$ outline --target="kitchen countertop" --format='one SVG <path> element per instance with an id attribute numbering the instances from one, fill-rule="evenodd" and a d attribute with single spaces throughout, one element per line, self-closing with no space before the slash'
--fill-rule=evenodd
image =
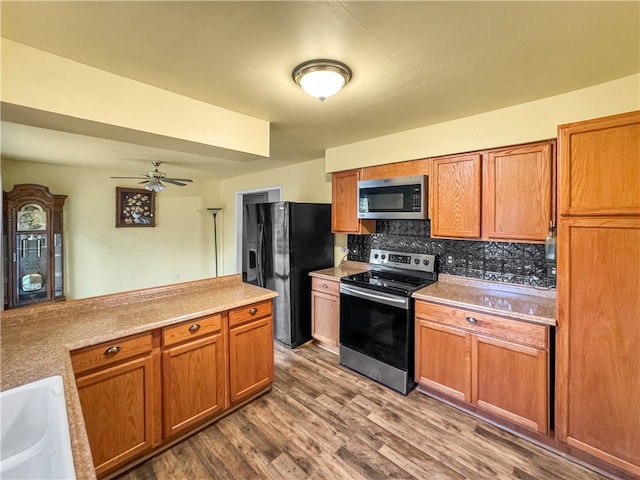
<path id="1" fill-rule="evenodd" d="M 252 285 L 242 283 L 240 274 L 84 299 L 19 308 L 2 312 L 1 326 L 0 358 L 2 369 L 0 376 L 0 390 L 5 390 L 54 375 L 61 375 L 64 382 L 67 411 L 76 474 L 78 478 L 95 478 L 95 474 L 69 352 L 76 349 L 163 327 L 169 325 L 253 303 L 274 298 L 277 293 Z"/>
<path id="2" fill-rule="evenodd" d="M 343 261 L 339 266 L 311 272 L 309 274 L 310 276 L 334 281 L 338 281 L 343 277 L 359 273 L 370 270 L 370 265 L 371 264 L 351 261 Z"/>
<path id="3" fill-rule="evenodd" d="M 440 274 L 437 282 L 413 293 L 413 297 L 420 300 L 492 314 L 503 316 L 532 323 L 552 326 L 556 326 L 556 290 L 540 290 L 525 286 L 508 284 L 497 282 L 478 280 L 470 278 Z"/>

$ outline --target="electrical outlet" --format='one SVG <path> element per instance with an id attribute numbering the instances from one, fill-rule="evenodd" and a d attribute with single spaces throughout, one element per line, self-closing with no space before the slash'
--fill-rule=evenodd
<path id="1" fill-rule="evenodd" d="M 446 258 L 446 264 L 449 265 L 453 265 L 454 263 L 454 256 L 452 255 L 447 255 Z"/>
<path id="2" fill-rule="evenodd" d="M 179 281 L 180 279 L 180 274 L 178 273 L 174 273 L 172 276 L 173 281 Z"/>

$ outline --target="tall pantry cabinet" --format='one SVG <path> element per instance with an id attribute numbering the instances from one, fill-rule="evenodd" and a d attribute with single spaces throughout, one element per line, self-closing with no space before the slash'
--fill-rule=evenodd
<path id="1" fill-rule="evenodd" d="M 558 307 L 556 397 L 556 436 L 562 441 L 634 475 L 640 476 L 640 111 L 560 126 L 558 134 L 559 153 L 558 164 Z"/>

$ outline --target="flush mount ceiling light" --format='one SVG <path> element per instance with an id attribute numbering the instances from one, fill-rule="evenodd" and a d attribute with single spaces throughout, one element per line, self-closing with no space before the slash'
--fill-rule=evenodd
<path id="1" fill-rule="evenodd" d="M 293 70 L 292 75 L 295 82 L 309 95 L 317 98 L 323 101 L 328 97 L 333 95 L 340 91 L 340 89 L 350 81 L 352 73 L 349 67 L 343 63 L 332 60 L 320 59 L 305 62 L 299 65 Z"/>

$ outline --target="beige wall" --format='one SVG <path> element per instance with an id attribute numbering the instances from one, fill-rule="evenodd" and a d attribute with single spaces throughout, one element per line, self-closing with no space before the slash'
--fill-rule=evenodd
<path id="1" fill-rule="evenodd" d="M 185 187 L 170 187 L 156 196 L 156 228 L 115 228 L 115 186 L 137 187 L 136 182 L 127 184 L 108 178 L 119 173 L 101 169 L 92 169 L 2 160 L 2 187 L 6 192 L 18 183 L 34 183 L 49 186 L 51 193 L 68 195 L 64 208 L 65 258 L 65 292 L 69 298 L 79 298 L 198 279 L 214 276 L 213 239 L 213 219 L 206 209 L 219 203 L 219 181 L 193 179 L 194 183 Z"/>
<path id="2" fill-rule="evenodd" d="M 221 195 L 225 209 L 223 217 L 223 231 L 222 235 L 224 247 L 222 258 L 224 274 L 237 273 L 236 262 L 236 222 L 235 211 L 236 193 L 239 192 L 264 189 L 265 190 L 275 187 L 282 187 L 282 200 L 287 201 L 322 203 L 331 203 L 331 175 L 324 172 L 324 159 L 319 159 L 254 174 L 237 177 L 221 181 Z M 336 238 L 337 247 L 346 243 L 346 237 L 342 235 Z"/>
<path id="3" fill-rule="evenodd" d="M 640 73 L 627 77 L 565 94 L 451 121 L 337 147 L 326 150 L 326 171 L 330 172 L 359 167 L 375 165 L 494 147 L 510 145 L 557 137 L 557 125 L 631 111 L 640 109 Z"/>

